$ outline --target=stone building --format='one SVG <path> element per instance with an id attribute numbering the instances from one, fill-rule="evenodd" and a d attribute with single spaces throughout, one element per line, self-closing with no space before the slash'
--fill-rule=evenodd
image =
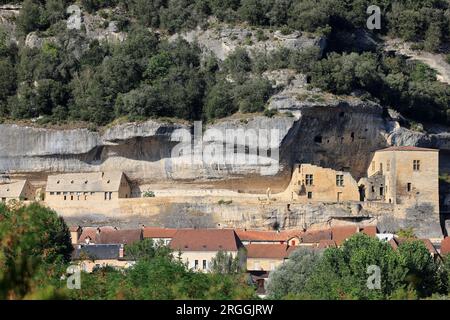
<path id="1" fill-rule="evenodd" d="M 353 201 L 359 201 L 358 184 L 349 172 L 338 171 L 309 164 L 302 164 L 296 166 L 294 170 L 291 183 L 289 187 L 289 191 L 293 200 L 298 200 L 308 202 L 330 202 Z"/>
<path id="2" fill-rule="evenodd" d="M 131 194 L 131 188 L 128 179 L 124 173 L 120 172 L 95 172 L 91 173 L 80 173 L 68 174 L 52 175 L 48 177 L 46 191 L 46 201 L 55 202 L 78 201 L 107 201 L 116 200 L 120 198 L 129 198 Z"/>
<path id="3" fill-rule="evenodd" d="M 414 147 L 390 147 L 375 152 L 367 172 L 367 178 L 360 179 L 360 196 L 361 200 L 373 200 L 400 205 L 419 204 L 430 204 L 435 212 L 439 212 L 439 150 Z"/>
<path id="4" fill-rule="evenodd" d="M 8 182 L 0 184 L 0 198 L 1 202 L 5 203 L 11 200 L 23 200 L 25 201 L 34 199 L 33 187 L 31 185 L 27 180 L 17 180 L 15 181 L 13 180 Z"/>

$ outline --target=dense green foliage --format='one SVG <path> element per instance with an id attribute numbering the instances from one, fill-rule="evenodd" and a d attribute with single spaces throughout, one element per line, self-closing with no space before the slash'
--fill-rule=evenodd
<path id="1" fill-rule="evenodd" d="M 231 23 L 245 22 L 260 28 L 280 28 L 284 34 L 296 30 L 327 34 L 330 38 L 331 50 L 352 50 L 351 46 L 333 42 L 335 34 L 344 31 L 350 34 L 360 28 L 365 28 L 367 16 L 366 10 L 369 5 L 379 5 L 382 10 L 382 29 L 375 32 L 391 35 L 415 42 L 417 47 L 430 51 L 440 51 L 446 49 L 441 45 L 449 40 L 449 2 L 441 0 L 378 1 L 360 0 L 198 0 L 194 1 L 186 0 L 82 0 L 77 2 L 83 10 L 92 13 L 97 12 L 108 21 L 116 21 L 119 29 L 128 31 L 129 36 L 125 43 L 113 45 L 88 39 L 83 32 L 65 30 L 66 8 L 74 2 L 64 0 L 25 0 L 17 22 L 17 36 L 22 39 L 31 31 L 36 31 L 43 36 L 52 36 L 57 41 L 48 41 L 39 49 L 9 43 L 5 34 L 0 31 L 0 117 L 16 119 L 40 118 L 41 123 L 79 120 L 102 125 L 124 116 L 133 120 L 151 117 L 173 117 L 191 120 L 221 118 L 237 112 L 264 112 L 266 101 L 274 92 L 273 85 L 260 76 L 263 71 L 284 68 L 292 68 L 310 75 L 312 85 L 337 94 L 348 94 L 361 89 L 367 97 L 403 112 L 407 116 L 424 121 L 438 121 L 449 124 L 449 87 L 436 81 L 435 74 L 420 64 L 408 62 L 401 58 L 372 53 L 330 54 L 320 61 L 318 50 L 299 51 L 283 49 L 268 54 L 256 53 L 252 59 L 244 50 L 238 49 L 222 63 L 211 57 L 202 57 L 199 47 L 180 40 L 171 43 L 160 40 L 158 34 L 149 31 L 145 27 L 158 28 L 170 33 L 193 28 L 197 26 L 208 27 L 209 17 L 214 16 L 219 20 Z M 257 38 L 263 40 L 265 36 L 261 30 L 256 30 Z"/>
<path id="2" fill-rule="evenodd" d="M 0 299 L 43 298 L 54 298 L 60 295 L 57 289 L 58 285 L 47 279 L 54 278 L 58 279 L 58 275 L 63 270 L 63 266 L 69 261 L 72 250 L 69 231 L 62 218 L 58 217 L 55 212 L 42 207 L 36 204 L 15 209 L 9 209 L 0 204 Z"/>
<path id="3" fill-rule="evenodd" d="M 270 278 L 269 295 L 278 298 L 318 299 L 397 299 L 430 297 L 434 294 L 448 294 L 448 282 L 445 266 L 439 260 L 435 261 L 423 243 L 419 241 L 412 240 L 400 245 L 398 250 L 394 250 L 389 244 L 362 234 L 357 234 L 345 242 L 341 248 L 328 248 L 319 259 L 316 253 L 302 249 L 303 252 L 295 252 L 292 259 L 271 274 Z M 367 272 L 369 266 L 376 266 L 380 267 L 381 289 L 368 289 L 367 282 L 372 272 Z"/>

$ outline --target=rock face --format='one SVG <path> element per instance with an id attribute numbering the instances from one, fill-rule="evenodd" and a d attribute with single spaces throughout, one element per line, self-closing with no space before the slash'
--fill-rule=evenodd
<path id="1" fill-rule="evenodd" d="M 203 30 L 200 28 L 185 33 L 174 35 L 169 40 L 173 40 L 180 36 L 188 42 L 197 42 L 204 51 L 214 53 L 218 59 L 223 60 L 232 52 L 239 47 L 243 48 L 251 54 L 256 52 L 263 53 L 267 53 L 282 48 L 301 50 L 309 48 L 319 48 L 321 54 L 326 47 L 326 39 L 320 37 L 304 35 L 298 32 L 287 35 L 283 35 L 280 31 L 271 32 L 267 30 L 261 30 L 259 36 L 257 31 L 243 28 L 220 26 L 214 29 Z"/>

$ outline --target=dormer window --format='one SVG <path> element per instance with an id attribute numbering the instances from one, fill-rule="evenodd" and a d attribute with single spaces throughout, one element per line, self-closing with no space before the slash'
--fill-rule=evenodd
<path id="1" fill-rule="evenodd" d="M 108 180 L 107 182 L 109 185 L 110 181 L 110 180 Z"/>
<path id="2" fill-rule="evenodd" d="M 72 179 L 70 183 L 73 184 L 74 182 Z"/>
<path id="3" fill-rule="evenodd" d="M 57 184 L 60 184 L 60 180 L 59 181 L 58 179 Z"/>

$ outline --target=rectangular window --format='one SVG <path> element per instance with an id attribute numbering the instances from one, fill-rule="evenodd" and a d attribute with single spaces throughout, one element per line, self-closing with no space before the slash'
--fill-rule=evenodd
<path id="1" fill-rule="evenodd" d="M 61 192 L 57 192 L 56 195 L 61 195 Z"/>
<path id="2" fill-rule="evenodd" d="M 413 170 L 416 171 L 420 171 L 420 160 L 413 160 Z"/>
<path id="3" fill-rule="evenodd" d="M 387 160 L 386 171 L 389 172 L 390 172 L 390 160 Z"/>
<path id="4" fill-rule="evenodd" d="M 305 178 L 306 178 L 305 181 L 306 185 L 308 186 L 312 186 L 314 181 L 313 180 L 313 175 L 311 174 L 307 174 Z"/>
<path id="5" fill-rule="evenodd" d="M 336 175 L 336 185 L 340 187 L 343 187 L 344 185 L 344 175 Z"/>
<path id="6" fill-rule="evenodd" d="M 383 172 L 383 165 L 384 164 L 380 163 L 379 170 L 381 172 Z"/>
<path id="7" fill-rule="evenodd" d="M 199 261 L 197 260 L 195 260 L 194 263 L 194 269 L 198 269 L 199 265 Z"/>
<path id="8" fill-rule="evenodd" d="M 375 161 L 373 161 L 372 164 L 372 171 L 375 171 L 376 165 Z"/>
<path id="9" fill-rule="evenodd" d="M 411 183 L 407 183 L 407 192 L 411 192 L 412 190 L 412 184 Z"/>
<path id="10" fill-rule="evenodd" d="M 380 196 L 383 196 L 384 194 L 384 187 L 380 187 Z"/>
<path id="11" fill-rule="evenodd" d="M 312 199 L 313 195 L 313 193 L 312 192 L 308 192 L 307 197 L 308 195 L 308 199 Z"/>
<path id="12" fill-rule="evenodd" d="M 203 270 L 206 270 L 207 268 L 207 260 L 203 260 Z"/>
<path id="13" fill-rule="evenodd" d="M 104 200 L 107 200 L 108 193 L 106 191 L 104 194 Z"/>
<path id="14" fill-rule="evenodd" d="M 112 192 L 109 192 L 109 200 L 113 199 L 112 198 Z"/>
<path id="15" fill-rule="evenodd" d="M 64 196 L 64 200 L 67 200 L 67 196 L 65 194 Z"/>

